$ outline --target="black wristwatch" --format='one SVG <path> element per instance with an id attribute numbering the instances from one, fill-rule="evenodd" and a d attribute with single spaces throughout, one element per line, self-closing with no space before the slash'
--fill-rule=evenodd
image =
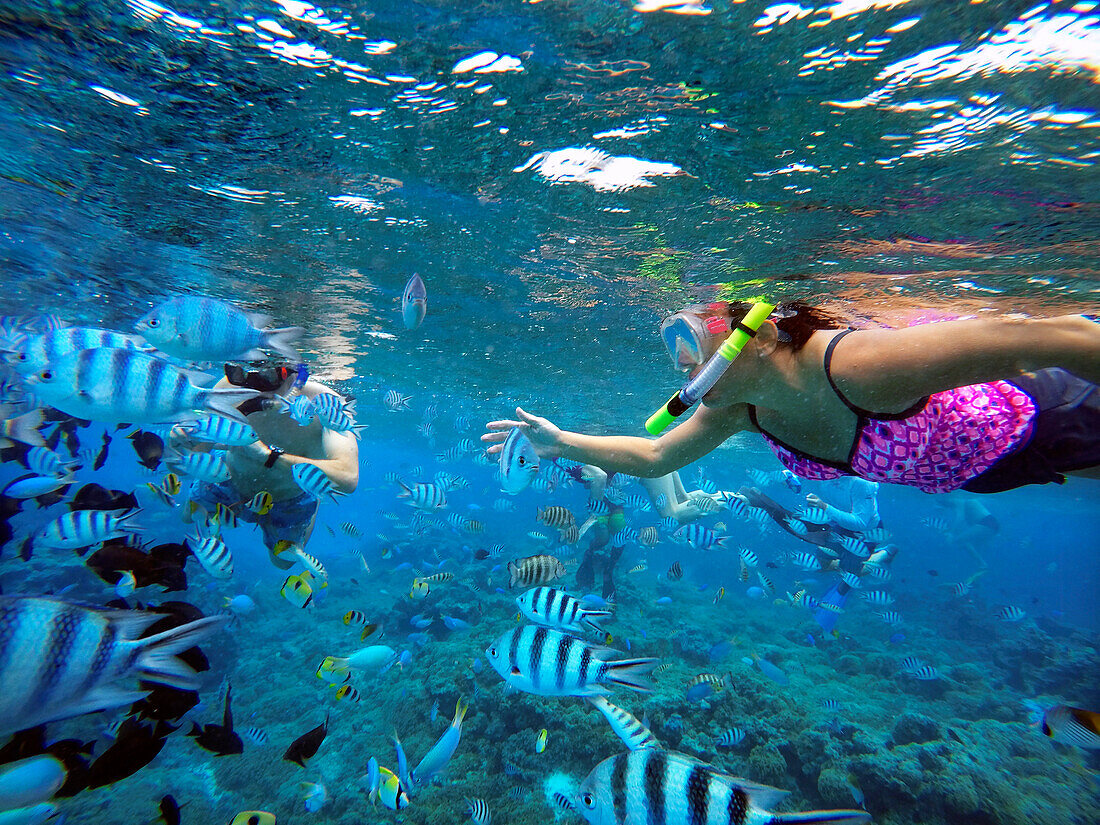
<path id="1" fill-rule="evenodd" d="M 276 446 L 271 446 L 269 449 L 269 454 L 264 465 L 267 468 L 272 468 L 280 456 L 284 454 L 286 451 Z"/>

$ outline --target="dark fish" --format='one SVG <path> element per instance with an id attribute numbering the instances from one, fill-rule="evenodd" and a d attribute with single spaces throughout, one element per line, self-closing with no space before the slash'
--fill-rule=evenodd
<path id="1" fill-rule="evenodd" d="M 305 761 L 315 755 L 327 734 L 328 715 L 322 724 L 300 736 L 293 741 L 283 756 L 284 760 L 292 761 L 305 768 Z"/>
<path id="2" fill-rule="evenodd" d="M 483 560 L 489 557 L 489 551 L 482 548 L 480 548 L 475 551 L 473 555 L 475 560 Z"/>
<path id="3" fill-rule="evenodd" d="M 138 430 L 128 436 L 134 449 L 138 456 L 140 464 L 151 470 L 156 470 L 162 461 L 164 450 L 164 443 L 160 436 L 146 431 Z"/>
<path id="4" fill-rule="evenodd" d="M 147 552 L 129 545 L 118 539 L 112 539 L 88 557 L 85 564 L 107 583 L 113 584 L 121 572 L 128 571 L 134 575 L 137 587 L 146 587 L 154 584 L 161 585 L 166 592 L 186 590 L 187 584 L 185 569 L 186 560 L 190 553 L 183 544 L 164 544 L 156 546 Z"/>
<path id="5" fill-rule="evenodd" d="M 175 721 L 179 719 L 199 703 L 199 695 L 196 691 L 184 690 L 161 685 L 152 686 L 145 683 L 142 687 L 148 686 L 152 688 L 145 697 L 131 706 L 131 712 L 142 719 Z"/>
<path id="6" fill-rule="evenodd" d="M 233 724 L 231 708 L 231 685 L 227 685 L 222 725 L 208 724 L 200 728 L 197 724 L 192 723 L 192 729 L 188 736 L 192 736 L 201 747 L 212 752 L 217 756 L 243 753 L 243 742 L 233 729 Z"/>
<path id="7" fill-rule="evenodd" d="M 681 579 L 683 575 L 682 567 L 679 561 L 675 561 L 671 566 L 667 572 L 667 578 L 673 581 Z"/>
<path id="8" fill-rule="evenodd" d="M 7 547 L 14 536 L 14 531 L 9 522 L 10 519 L 21 512 L 22 500 L 12 498 L 5 496 L 0 496 L 0 548 Z"/>
<path id="9" fill-rule="evenodd" d="M 178 729 L 162 721 L 151 724 L 145 724 L 132 717 L 125 720 L 120 727 L 114 744 L 100 755 L 91 765 L 88 771 L 87 788 L 96 788 L 115 783 L 132 775 L 149 763 L 158 755 L 165 743 L 167 735 Z"/>
<path id="10" fill-rule="evenodd" d="M 939 576 L 939 572 L 937 570 L 933 569 L 929 569 L 927 572 L 929 576 L 934 577 L 935 577 Z"/>
<path id="11" fill-rule="evenodd" d="M 132 493 L 109 489 L 96 483 L 89 483 L 81 487 L 73 497 L 69 504 L 71 510 L 132 510 L 140 508 L 138 502 Z"/>
<path id="12" fill-rule="evenodd" d="M 95 458 L 92 470 L 100 470 L 104 465 L 108 456 L 108 447 L 112 440 L 111 436 L 105 430 L 102 437 L 102 445 Z"/>
<path id="13" fill-rule="evenodd" d="M 764 565 L 768 568 L 773 569 L 778 569 L 779 565 L 773 562 L 769 561 Z"/>
<path id="14" fill-rule="evenodd" d="M 165 795 L 161 800 L 159 805 L 160 817 L 166 825 L 181 825 L 180 806 L 172 795 Z"/>

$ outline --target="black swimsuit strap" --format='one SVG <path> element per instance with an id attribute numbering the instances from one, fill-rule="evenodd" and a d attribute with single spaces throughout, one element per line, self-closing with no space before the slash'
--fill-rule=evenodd
<path id="1" fill-rule="evenodd" d="M 927 396 L 921 399 L 909 408 L 897 413 L 885 413 L 869 411 L 854 404 L 844 395 L 831 376 L 831 361 L 834 349 L 841 339 L 857 330 L 847 329 L 834 336 L 827 346 L 823 359 L 825 375 L 831 388 L 837 396 L 860 420 L 860 430 L 867 419 L 884 420 L 898 420 L 907 418 L 923 409 L 929 400 Z"/>
<path id="2" fill-rule="evenodd" d="M 839 399 L 854 413 L 861 418 L 869 418 L 874 417 L 873 413 L 860 408 L 849 401 L 836 384 L 831 375 L 831 361 L 835 347 L 843 338 L 856 330 L 847 329 L 834 336 L 827 346 L 823 359 L 825 376 L 830 386 Z"/>

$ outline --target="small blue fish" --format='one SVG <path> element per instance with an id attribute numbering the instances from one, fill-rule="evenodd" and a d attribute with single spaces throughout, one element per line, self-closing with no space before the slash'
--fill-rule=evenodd
<path id="1" fill-rule="evenodd" d="M 431 722 L 433 722 L 437 719 L 439 711 L 439 701 L 437 698 L 433 703 L 433 704 L 430 710 L 429 717 Z"/>
<path id="2" fill-rule="evenodd" d="M 448 629 L 453 631 L 464 630 L 469 630 L 472 626 L 471 624 L 460 618 L 443 615 L 442 620 L 444 624 Z"/>
<path id="3" fill-rule="evenodd" d="M 890 636 L 889 641 L 890 643 L 895 645 L 900 644 L 905 641 L 906 637 L 907 636 L 903 633 L 898 632 Z"/>
<path id="4" fill-rule="evenodd" d="M 767 678 L 780 685 L 787 685 L 789 680 L 785 673 L 779 668 L 769 661 L 754 654 L 753 658 L 757 667 Z"/>
<path id="5" fill-rule="evenodd" d="M 813 647 L 818 646 L 815 638 L 811 633 L 807 633 L 805 638 L 808 644 Z"/>

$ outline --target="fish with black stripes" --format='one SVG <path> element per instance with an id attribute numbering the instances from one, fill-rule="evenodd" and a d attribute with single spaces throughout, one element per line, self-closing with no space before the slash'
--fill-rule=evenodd
<path id="1" fill-rule="evenodd" d="M 530 589 L 515 599 L 524 616 L 538 624 L 566 632 L 579 633 L 589 629 L 603 636 L 606 632 L 599 626 L 598 621 L 612 616 L 611 611 L 589 608 L 578 600 L 562 590 L 544 586 Z"/>
<path id="2" fill-rule="evenodd" d="M 138 679 L 184 690 L 195 690 L 199 683 L 193 669 L 176 657 L 229 620 L 224 616 L 204 617 L 139 640 L 140 633 L 165 616 L 157 613 L 125 610 L 98 610 L 51 597 L 0 596 L 0 724 L 0 736 L 59 719 L 135 703 L 147 694 L 136 686 Z"/>
<path id="3" fill-rule="evenodd" d="M 620 652 L 603 646 L 596 646 L 576 637 L 544 627 L 530 625 L 515 628 L 503 634 L 485 650 L 491 665 L 511 687 L 522 691 L 543 696 L 592 696 L 609 694 L 607 683 L 646 693 L 653 690 L 648 674 L 659 662 L 654 658 L 611 659 Z"/>
<path id="4" fill-rule="evenodd" d="M 801 825 L 833 823 L 839 825 L 871 822 L 871 814 L 861 810 L 827 810 L 790 813 L 774 813 L 770 811 L 788 792 L 728 775 L 705 763 L 684 754 L 647 747 L 611 757 L 598 764 L 580 786 L 574 800 L 574 810 L 592 825 L 642 825 L 659 822 L 665 825 L 782 825 L 788 823 Z"/>

